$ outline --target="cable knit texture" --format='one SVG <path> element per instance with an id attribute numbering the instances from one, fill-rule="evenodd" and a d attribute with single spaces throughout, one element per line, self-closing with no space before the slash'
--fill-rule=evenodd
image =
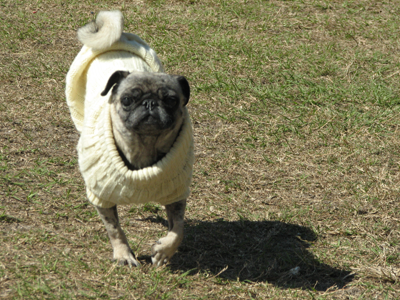
<path id="1" fill-rule="evenodd" d="M 164 72 L 163 67 L 155 52 L 143 41 L 137 35 L 123 33 L 120 40 L 105 50 L 96 51 L 84 46 L 73 62 L 66 78 L 66 97 L 75 126 L 81 135 L 77 146 L 80 170 L 86 184 L 88 200 L 93 204 L 105 208 L 111 207 L 117 204 L 125 204 L 155 202 L 165 205 L 187 198 L 190 192 L 189 188 L 192 176 L 192 167 L 194 162 L 192 125 L 186 107 L 184 109 L 184 122 L 178 137 L 170 151 L 165 157 L 152 166 L 134 171 L 128 169 L 119 154 L 113 136 L 110 112 L 109 94 L 103 98 L 100 94 L 104 89 L 110 76 L 117 70 L 156 72 Z"/>

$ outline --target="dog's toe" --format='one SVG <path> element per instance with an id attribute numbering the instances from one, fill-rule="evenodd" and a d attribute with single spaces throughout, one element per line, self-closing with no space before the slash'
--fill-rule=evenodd
<path id="1" fill-rule="evenodd" d="M 152 257 L 151 257 L 153 265 L 156 267 L 159 267 L 165 264 L 169 261 L 169 257 L 164 253 L 160 252 L 155 252 L 154 254 L 152 249 Z"/>
<path id="2" fill-rule="evenodd" d="M 136 267 L 140 267 L 141 265 L 135 258 L 133 252 L 129 249 L 131 251 L 120 251 L 114 252 L 114 261 L 118 261 L 118 265 L 124 266 L 122 265 L 127 265 L 130 267 L 134 266 Z"/>
<path id="3" fill-rule="evenodd" d="M 173 256 L 177 249 L 179 244 L 175 239 L 168 237 L 164 237 L 159 240 L 152 245 L 151 250 L 152 262 L 155 267 L 158 267 L 167 263 L 172 256 Z"/>
<path id="4" fill-rule="evenodd" d="M 130 259 L 115 259 L 112 261 L 118 262 L 116 263 L 120 266 L 126 266 L 126 265 L 130 267 L 134 266 L 135 267 L 140 267 L 141 265 L 137 260 L 133 259 L 134 260 Z"/>

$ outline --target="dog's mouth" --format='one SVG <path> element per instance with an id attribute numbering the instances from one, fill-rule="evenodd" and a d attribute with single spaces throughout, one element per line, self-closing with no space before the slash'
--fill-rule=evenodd
<path id="1" fill-rule="evenodd" d="M 145 116 L 143 118 L 140 122 L 141 123 L 146 124 L 150 123 L 148 124 L 153 124 L 161 122 L 160 121 L 160 120 L 158 116 L 159 115 L 155 115 L 150 112 L 151 113 L 149 113 Z"/>
<path id="2" fill-rule="evenodd" d="M 125 116 L 125 124 L 134 129 L 142 127 L 149 126 L 151 127 L 156 126 L 162 123 L 158 114 L 150 111 L 135 111 L 130 113 Z"/>
<path id="3" fill-rule="evenodd" d="M 175 115 L 171 113 L 166 112 L 160 109 L 148 110 L 138 106 L 138 108 L 127 112 L 121 108 L 118 112 L 122 122 L 127 129 L 141 134 L 149 134 L 153 135 L 169 129 L 173 127 L 176 119 Z"/>
<path id="4" fill-rule="evenodd" d="M 140 120 L 141 121 L 136 121 L 131 128 L 135 131 L 139 133 L 148 134 L 157 134 L 161 132 L 159 131 L 167 130 L 172 127 L 174 122 L 172 118 L 161 118 L 158 114 L 154 114 L 148 113 L 147 114 L 143 116 Z"/>
<path id="5" fill-rule="evenodd" d="M 147 113 L 138 121 L 136 126 L 134 126 L 138 129 L 145 129 L 149 130 L 153 129 L 157 130 L 165 128 L 163 123 L 159 116 L 157 114 Z"/>

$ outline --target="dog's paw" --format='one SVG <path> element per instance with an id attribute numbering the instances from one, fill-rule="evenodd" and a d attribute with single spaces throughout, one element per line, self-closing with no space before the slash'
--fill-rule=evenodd
<path id="1" fill-rule="evenodd" d="M 152 262 L 155 267 L 158 267 L 167 263 L 177 250 L 178 247 L 180 243 L 180 241 L 170 236 L 169 236 L 162 238 L 152 245 L 151 250 Z"/>
<path id="2" fill-rule="evenodd" d="M 136 260 L 132 251 L 130 248 L 124 245 L 120 247 L 116 247 L 116 249 L 114 249 L 113 261 L 119 262 L 118 263 L 118 265 L 127 265 L 131 267 L 133 266 L 140 267 L 141 264 Z"/>

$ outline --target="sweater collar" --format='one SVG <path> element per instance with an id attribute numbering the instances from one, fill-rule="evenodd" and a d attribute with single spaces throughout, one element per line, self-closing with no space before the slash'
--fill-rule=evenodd
<path id="1" fill-rule="evenodd" d="M 106 150 L 105 148 L 102 153 L 107 153 L 109 160 L 109 167 L 125 177 L 141 182 L 151 180 L 158 177 L 163 177 L 162 173 L 165 172 L 169 173 L 175 170 L 181 170 L 187 162 L 184 158 L 186 158 L 193 147 L 193 138 L 192 127 L 186 106 L 184 109 L 183 114 L 184 119 L 181 130 L 176 140 L 168 153 L 163 158 L 153 165 L 148 167 L 137 170 L 130 170 L 126 165 L 118 151 L 113 134 L 110 110 L 111 104 L 107 103 L 103 112 L 104 122 L 96 122 L 98 132 L 103 131 Z"/>

